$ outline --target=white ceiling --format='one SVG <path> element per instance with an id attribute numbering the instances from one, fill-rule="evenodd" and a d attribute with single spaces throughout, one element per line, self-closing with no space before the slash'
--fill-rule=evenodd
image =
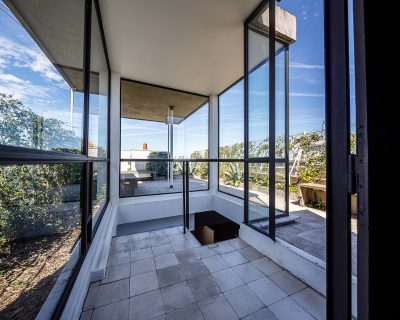
<path id="1" fill-rule="evenodd" d="M 243 23 L 247 17 L 261 0 L 104 0 L 100 0 L 101 8 L 105 33 L 112 70 L 121 74 L 122 77 L 206 95 L 219 93 L 243 75 L 244 46 Z"/>

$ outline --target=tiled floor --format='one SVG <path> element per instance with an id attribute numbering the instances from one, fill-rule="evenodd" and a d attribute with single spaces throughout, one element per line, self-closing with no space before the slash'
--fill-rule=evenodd
<path id="1" fill-rule="evenodd" d="M 304 319 L 325 319 L 325 299 L 272 261 L 238 238 L 207 246 L 201 246 L 191 234 L 183 235 L 179 227 L 113 238 L 105 280 L 91 284 L 84 306 L 81 319 L 131 320 L 164 319 L 190 320 L 205 319 L 225 320 L 238 319 L 254 320 L 259 319 L 291 320 Z"/>

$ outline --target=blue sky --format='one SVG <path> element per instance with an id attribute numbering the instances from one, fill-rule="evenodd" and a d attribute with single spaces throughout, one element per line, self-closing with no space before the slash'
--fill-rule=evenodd
<path id="1" fill-rule="evenodd" d="M 71 127 L 70 114 L 70 92 L 69 87 L 27 33 L 10 15 L 12 15 L 0 0 L 0 92 L 13 94 L 36 112 L 44 116 L 56 118 L 64 121 L 67 127 Z M 282 0 L 279 5 L 297 17 L 297 41 L 289 48 L 290 70 L 290 134 L 294 134 L 321 129 L 324 124 L 324 67 L 323 0 Z M 243 88 L 240 83 L 221 97 L 221 102 L 226 114 L 221 113 L 221 145 L 231 144 L 243 140 L 243 98 Z M 176 154 L 188 156 L 195 150 L 203 150 L 207 148 L 208 140 L 207 131 L 208 125 L 207 118 L 208 108 L 202 108 L 175 129 Z M 150 149 L 159 150 L 167 150 L 167 130 L 164 124 L 123 120 L 122 125 L 123 132 L 122 149 L 141 148 L 142 143 L 148 143 Z M 256 94 L 252 103 L 256 106 L 250 114 L 250 137 L 256 140 L 265 137 L 269 127 L 261 120 L 267 117 L 266 110 L 262 108 L 267 100 L 266 84 L 261 77 L 255 79 L 254 90 L 261 93 L 257 98 Z M 82 125 L 82 94 L 75 94 L 75 112 L 72 119 L 72 127 L 77 135 L 81 137 Z M 93 131 L 99 130 L 94 109 L 91 125 Z M 354 111 L 354 80 L 351 78 L 351 102 Z M 353 57 L 350 53 L 350 71 L 354 74 Z M 279 86 L 277 82 L 277 105 L 279 105 Z M 280 121 L 277 134 L 284 129 Z M 93 134 L 92 139 L 96 145 L 97 134 Z M 352 41 L 350 42 L 351 53 L 353 48 Z M 351 18 L 348 25 L 352 25 Z"/>

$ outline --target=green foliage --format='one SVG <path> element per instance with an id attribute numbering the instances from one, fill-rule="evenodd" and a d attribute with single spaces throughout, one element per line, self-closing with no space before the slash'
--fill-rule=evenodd
<path id="1" fill-rule="evenodd" d="M 40 116 L 34 112 L 28 107 L 23 104 L 20 100 L 13 98 L 13 96 L 0 93 L 0 144 L 48 150 L 65 151 L 75 153 L 80 153 L 81 147 L 81 140 L 75 135 L 73 130 L 66 129 L 66 124 L 62 121 L 52 118 L 47 118 Z"/>
<path id="2" fill-rule="evenodd" d="M 326 178 L 326 152 L 324 131 L 317 132 L 305 133 L 298 136 L 291 137 L 289 143 L 291 150 L 296 150 L 303 149 L 302 158 L 298 168 L 299 182 L 302 183 L 309 183 L 311 182 L 318 183 Z"/>
<path id="3" fill-rule="evenodd" d="M 55 165 L 24 165 L 0 166 L 0 237 L 7 239 L 22 238 L 57 233 L 67 231 L 75 221 L 75 217 L 71 216 L 71 212 L 62 212 L 61 206 L 63 205 L 63 185 L 73 182 L 66 178 L 72 166 L 80 166 L 75 164 L 65 165 L 57 164 Z"/>
<path id="4" fill-rule="evenodd" d="M 168 170 L 168 162 L 147 162 L 146 165 L 146 171 L 151 172 L 156 172 L 158 176 L 167 176 Z M 152 151 L 149 156 L 148 158 L 151 159 L 168 159 L 168 152 L 163 151 L 159 152 L 160 151 Z"/>
<path id="5" fill-rule="evenodd" d="M 44 165 L 24 165 L 0 166 L 0 242 L 4 244 L 11 239 L 44 235 L 66 231 L 77 223 L 76 216 L 80 206 L 75 204 L 75 210 L 71 210 L 72 203 L 68 209 L 63 202 L 65 184 L 79 184 L 81 174 L 81 165 L 77 164 L 60 165 L 62 164 Z M 65 123 L 56 119 L 42 117 L 38 115 L 13 96 L 0 93 L 0 144 L 67 152 L 80 153 L 80 139 L 76 137 L 73 131 L 65 129 Z"/>
<path id="6" fill-rule="evenodd" d="M 208 163 L 206 162 L 194 162 L 190 163 L 190 174 L 194 176 L 199 177 L 202 179 L 207 179 L 208 177 Z M 207 159 L 208 157 L 208 150 L 204 150 L 206 151 L 195 151 L 191 154 L 190 158 L 193 159 Z"/>

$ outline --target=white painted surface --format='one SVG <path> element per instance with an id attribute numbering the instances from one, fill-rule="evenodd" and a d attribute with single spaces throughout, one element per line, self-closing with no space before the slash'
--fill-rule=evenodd
<path id="1" fill-rule="evenodd" d="M 120 75 L 116 73 L 111 73 L 111 80 L 110 121 L 110 187 L 110 199 L 112 203 L 117 204 L 119 200 L 119 181 L 120 159 Z"/>
<path id="2" fill-rule="evenodd" d="M 219 120 L 218 113 L 218 96 L 214 95 L 209 97 L 209 157 L 214 159 L 218 158 L 218 118 Z M 209 185 L 210 191 L 214 194 L 218 191 L 218 163 L 210 163 L 209 172 Z"/>
<path id="3" fill-rule="evenodd" d="M 105 33 L 112 69 L 127 78 L 194 92 L 206 95 L 217 94 L 243 76 L 243 22 L 261 0 L 172 0 L 164 1 L 122 0 L 118 1 L 110 0 L 104 0 L 100 2 Z"/>
<path id="4" fill-rule="evenodd" d="M 116 228 L 116 219 L 118 208 L 109 204 L 104 214 L 86 258 L 83 263 L 62 315 L 61 320 L 78 320 L 80 317 L 82 309 L 90 283 L 104 278 L 111 242 L 112 236 Z"/>

